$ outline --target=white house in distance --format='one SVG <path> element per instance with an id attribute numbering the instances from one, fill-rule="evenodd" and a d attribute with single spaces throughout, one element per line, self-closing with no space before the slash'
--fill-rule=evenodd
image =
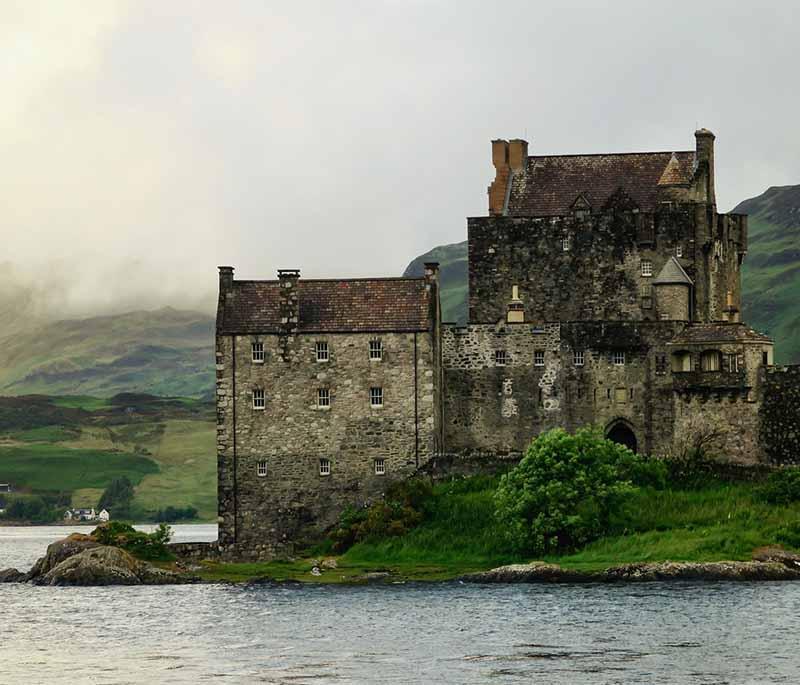
<path id="1" fill-rule="evenodd" d="M 96 512 L 94 508 L 89 509 L 79 508 L 77 509 L 68 509 L 64 515 L 64 521 L 69 522 L 98 521 L 105 522 L 110 520 L 110 514 L 106 509 L 102 509 L 100 512 Z"/>

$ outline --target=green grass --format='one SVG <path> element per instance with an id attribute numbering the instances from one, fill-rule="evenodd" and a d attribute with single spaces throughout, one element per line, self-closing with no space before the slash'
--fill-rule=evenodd
<path id="1" fill-rule="evenodd" d="M 18 489 L 29 489 L 35 492 L 70 492 L 80 488 L 104 488 L 116 477 L 126 476 L 134 483 L 139 483 L 145 475 L 158 472 L 158 465 L 150 459 L 132 453 L 96 450 L 72 449 L 67 447 L 45 443 L 35 443 L 22 446 L 0 447 L 0 481 L 14 483 Z"/>
<path id="2" fill-rule="evenodd" d="M 15 441 L 26 442 L 42 442 L 53 443 L 74 440 L 80 435 L 80 430 L 73 427 L 67 427 L 56 425 L 50 425 L 19 431 L 10 431 L 6 433 L 0 434 L 0 438 L 7 438 Z"/>
<path id="3" fill-rule="evenodd" d="M 78 409 L 82 409 L 88 411 L 96 411 L 102 409 L 106 409 L 111 406 L 107 399 L 83 395 L 61 395 L 52 397 L 52 403 L 59 407 Z"/>

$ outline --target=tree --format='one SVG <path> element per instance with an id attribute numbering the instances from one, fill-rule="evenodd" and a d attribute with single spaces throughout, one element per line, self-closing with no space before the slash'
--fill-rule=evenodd
<path id="1" fill-rule="evenodd" d="M 105 509 L 112 513 L 115 519 L 130 518 L 130 508 L 134 493 L 134 489 L 132 484 L 126 476 L 117 478 L 113 479 L 104 491 L 98 503 L 98 509 Z"/>
<path id="2" fill-rule="evenodd" d="M 610 515 L 634 488 L 634 483 L 663 486 L 666 471 L 660 462 L 644 460 L 625 447 L 604 438 L 598 428 L 582 428 L 573 435 L 561 429 L 555 429 L 536 437 L 518 466 L 503 476 L 495 496 L 496 514 L 504 528 L 511 547 L 517 552 L 535 554 L 554 553 L 576 548 L 602 535 L 608 526 Z"/>

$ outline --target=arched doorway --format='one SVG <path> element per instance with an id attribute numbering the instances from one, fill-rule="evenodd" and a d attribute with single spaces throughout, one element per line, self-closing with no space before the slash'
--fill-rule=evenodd
<path id="1" fill-rule="evenodd" d="M 620 421 L 616 421 L 607 429 L 606 437 L 610 440 L 627 447 L 633 452 L 637 452 L 637 440 L 635 434 L 630 426 L 626 422 Z"/>

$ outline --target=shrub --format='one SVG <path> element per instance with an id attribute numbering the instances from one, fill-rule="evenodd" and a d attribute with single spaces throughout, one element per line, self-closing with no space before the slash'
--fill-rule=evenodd
<path id="1" fill-rule="evenodd" d="M 339 523 L 330 536 L 333 541 L 333 551 L 340 553 L 346 550 L 354 544 L 363 540 L 402 536 L 421 522 L 424 517 L 424 509 L 432 494 L 432 487 L 428 481 L 420 479 L 412 479 L 391 485 L 387 491 L 384 500 L 363 508 L 348 507 L 341 515 Z"/>
<path id="2" fill-rule="evenodd" d="M 503 527 L 510 546 L 519 553 L 539 554 L 560 552 L 576 548 L 602 535 L 608 527 L 611 513 L 617 510 L 626 495 L 634 491 L 633 480 L 642 481 L 655 480 L 663 484 L 664 468 L 642 459 L 623 446 L 603 438 L 602 433 L 597 428 L 582 428 L 572 435 L 561 429 L 554 429 L 535 438 L 517 467 L 502 477 L 495 496 L 496 516 Z"/>
<path id="3" fill-rule="evenodd" d="M 114 517 L 118 519 L 130 518 L 130 510 L 131 504 L 134 494 L 134 489 L 130 480 L 125 476 L 121 476 L 113 479 L 103 492 L 97 506 L 99 510 L 106 509 L 113 513 Z"/>
<path id="4" fill-rule="evenodd" d="M 702 489 L 711 483 L 719 480 L 719 471 L 716 460 L 702 449 L 688 450 L 676 456 L 669 457 L 665 461 L 668 479 L 671 484 L 682 488 L 694 490 Z"/>
<path id="5" fill-rule="evenodd" d="M 170 523 L 182 520 L 189 520 L 197 518 L 198 514 L 198 510 L 194 506 L 180 507 L 167 506 L 166 508 L 157 510 L 154 516 L 155 522 L 163 522 Z"/>
<path id="6" fill-rule="evenodd" d="M 791 467 L 782 469 L 771 474 L 760 491 L 760 497 L 765 501 L 771 504 L 788 504 L 796 502 L 800 502 L 800 468 L 796 467 Z"/>
<path id="7" fill-rule="evenodd" d="M 110 521 L 99 526 L 92 531 L 91 536 L 101 544 L 118 547 L 126 550 L 137 558 L 149 560 L 166 560 L 171 559 L 172 555 L 166 546 L 172 533 L 168 525 L 161 523 L 153 533 L 148 534 L 134 529 L 131 525 L 118 521 Z"/>

